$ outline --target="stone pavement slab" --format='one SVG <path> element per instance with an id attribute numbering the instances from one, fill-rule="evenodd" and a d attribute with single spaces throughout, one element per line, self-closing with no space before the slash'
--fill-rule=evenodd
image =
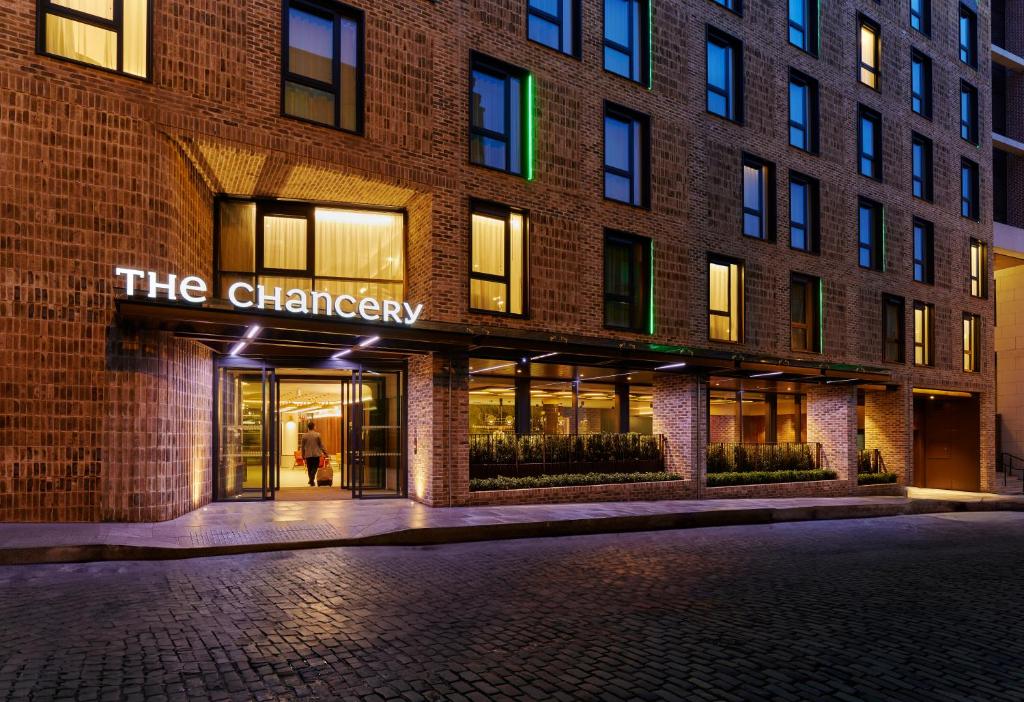
<path id="1" fill-rule="evenodd" d="M 160 523 L 0 523 L 0 564 L 13 564 L 182 558 L 336 546 L 381 545 L 420 545 L 500 539 L 590 534 L 831 519 L 842 519 L 931 513 L 1005 510 L 1024 511 L 1024 497 L 910 488 L 907 496 L 684 500 L 475 507 L 431 508 L 408 499 L 225 503 L 213 503 L 178 518 Z"/>

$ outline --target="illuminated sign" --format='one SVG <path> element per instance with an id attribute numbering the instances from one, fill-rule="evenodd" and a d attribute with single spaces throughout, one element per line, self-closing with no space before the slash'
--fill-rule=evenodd
<path id="1" fill-rule="evenodd" d="M 236 281 L 226 291 L 227 299 L 233 307 L 240 309 L 269 309 L 304 315 L 337 316 L 346 319 L 360 318 L 364 320 L 409 325 L 414 324 L 423 312 L 423 305 L 368 297 L 359 298 L 346 294 L 336 295 L 323 291 L 311 291 L 295 288 L 268 287 Z M 119 267 L 115 269 L 115 276 L 124 278 L 126 296 L 132 297 L 144 295 L 151 299 L 161 298 L 195 304 L 205 303 L 208 298 L 209 287 L 206 281 L 195 275 L 179 277 L 171 273 L 163 279 L 155 272 Z M 143 280 L 146 285 L 145 289 L 140 288 Z"/>

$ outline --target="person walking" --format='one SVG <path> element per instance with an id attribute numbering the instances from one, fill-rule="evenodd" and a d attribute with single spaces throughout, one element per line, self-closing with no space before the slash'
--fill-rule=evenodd
<path id="1" fill-rule="evenodd" d="M 319 432 L 315 431 L 315 423 L 312 421 L 307 421 L 307 432 L 303 433 L 300 439 L 300 446 L 305 465 L 307 468 L 309 486 L 315 486 L 317 471 L 319 469 L 321 456 L 326 456 L 327 452 L 324 447 Z"/>

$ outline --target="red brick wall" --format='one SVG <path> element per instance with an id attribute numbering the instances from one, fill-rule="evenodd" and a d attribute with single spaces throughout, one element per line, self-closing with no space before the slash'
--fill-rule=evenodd
<path id="1" fill-rule="evenodd" d="M 898 474 L 903 485 L 913 484 L 912 474 L 913 466 L 913 409 L 912 395 L 904 390 L 885 392 L 866 392 L 865 397 L 865 449 L 879 449 L 887 471 Z"/>

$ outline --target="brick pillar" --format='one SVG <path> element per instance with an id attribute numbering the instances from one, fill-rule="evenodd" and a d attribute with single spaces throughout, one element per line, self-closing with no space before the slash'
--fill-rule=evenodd
<path id="1" fill-rule="evenodd" d="M 468 442 L 468 358 L 456 356 L 450 365 L 448 356 L 425 354 L 410 356 L 408 364 L 408 431 L 408 489 L 410 498 L 432 506 L 449 506 L 449 485 L 453 504 L 461 504 L 467 500 L 469 491 Z"/>
<path id="2" fill-rule="evenodd" d="M 692 492 L 697 493 L 697 481 L 703 479 L 705 464 L 706 416 L 698 410 L 698 380 L 692 376 L 663 374 L 655 376 L 653 388 L 653 433 L 664 435 L 666 440 L 666 471 L 684 476 L 684 480 L 692 486 Z"/>
<path id="3" fill-rule="evenodd" d="M 910 387 L 901 387 L 895 390 L 865 393 L 865 449 L 879 449 L 888 472 L 896 473 L 903 485 L 911 484 L 913 465 L 912 425 L 913 407 L 913 395 Z"/>
<path id="4" fill-rule="evenodd" d="M 995 394 L 992 390 L 979 393 L 979 423 L 980 427 L 979 448 L 980 491 L 985 492 L 994 492 L 997 486 L 995 470 L 995 457 L 997 449 L 995 442 Z"/>
<path id="5" fill-rule="evenodd" d="M 832 385 L 824 384 L 813 387 L 807 392 L 807 427 L 808 441 L 822 443 L 822 468 L 836 470 L 838 480 L 852 480 L 852 486 L 856 485 L 857 431 L 857 415 L 856 388 L 850 384 L 841 383 Z"/>

